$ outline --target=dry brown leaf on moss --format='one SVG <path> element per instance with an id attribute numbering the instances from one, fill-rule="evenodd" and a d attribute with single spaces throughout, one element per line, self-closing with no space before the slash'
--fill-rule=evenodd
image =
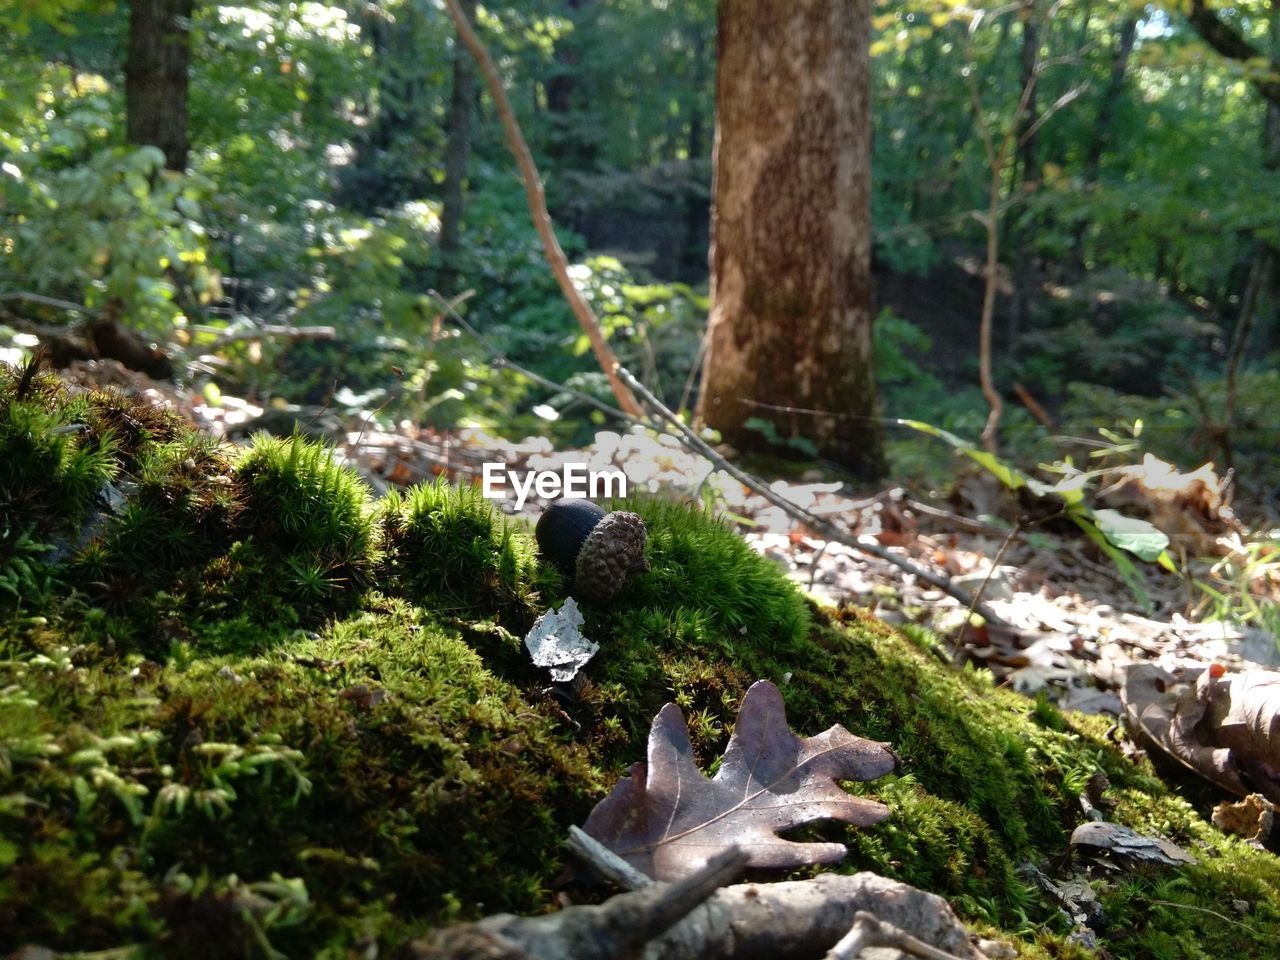
<path id="1" fill-rule="evenodd" d="M 583 829 L 641 871 L 658 880 L 675 880 L 693 873 L 717 853 L 734 844 L 748 853 L 750 866 L 782 868 L 839 861 L 847 852 L 842 843 L 798 843 L 780 838 L 778 833 L 819 819 L 833 819 L 864 827 L 885 819 L 889 811 L 883 804 L 848 794 L 835 781 L 873 779 L 894 770 L 899 760 L 886 744 L 859 738 L 838 724 L 815 736 L 800 739 L 788 727 L 782 696 L 775 684 L 759 680 L 746 692 L 720 769 L 712 780 L 704 776 L 695 763 L 683 714 L 675 704 L 666 704 L 652 722 L 646 762 L 638 763 L 593 810 Z"/>
<path id="2" fill-rule="evenodd" d="M 1180 678 L 1152 664 L 1135 664 L 1126 670 L 1122 694 L 1127 719 L 1148 741 L 1215 784 L 1240 796 L 1250 793 L 1248 784 L 1273 802 L 1280 802 L 1280 673 L 1256 669 L 1233 674 L 1222 674 L 1220 669 L 1211 668 Z"/>

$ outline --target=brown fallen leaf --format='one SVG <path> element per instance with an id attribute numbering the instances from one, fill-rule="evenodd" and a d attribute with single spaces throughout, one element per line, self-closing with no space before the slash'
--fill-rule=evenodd
<path id="1" fill-rule="evenodd" d="M 1126 668 L 1122 693 L 1126 719 L 1152 744 L 1222 788 L 1241 796 L 1251 793 L 1246 781 L 1272 802 L 1280 803 L 1280 672 L 1258 670 L 1226 675 L 1219 669 L 1208 669 L 1180 678 L 1152 664 L 1135 664 Z"/>
<path id="2" fill-rule="evenodd" d="M 820 819 L 834 819 L 864 827 L 886 818 L 889 809 L 880 803 L 851 795 L 839 787 L 836 780 L 870 780 L 892 771 L 899 761 L 888 745 L 854 736 L 838 724 L 809 739 L 797 737 L 787 725 L 782 695 L 773 683 L 759 680 L 746 692 L 720 770 L 712 780 L 705 777 L 695 764 L 683 714 L 675 704 L 666 704 L 652 722 L 646 762 L 637 763 L 588 817 L 583 830 L 647 875 L 667 881 L 689 876 L 724 848 L 735 845 L 748 853 L 750 866 L 782 868 L 840 861 L 848 851 L 840 843 L 802 843 L 781 839 L 777 833 Z"/>
<path id="3" fill-rule="evenodd" d="M 1275 821 L 1275 805 L 1260 794 L 1251 794 L 1238 803 L 1220 803 L 1215 806 L 1212 813 L 1212 823 L 1225 832 L 1244 837 L 1251 842 L 1259 846 L 1265 846 L 1272 838 Z"/>

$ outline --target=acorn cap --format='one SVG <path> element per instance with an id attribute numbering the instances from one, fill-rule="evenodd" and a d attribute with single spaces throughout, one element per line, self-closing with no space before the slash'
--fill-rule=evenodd
<path id="1" fill-rule="evenodd" d="M 608 602 L 620 593 L 632 575 L 650 570 L 644 551 L 647 540 L 647 531 L 641 518 L 636 513 L 618 511 L 606 515 L 592 530 L 577 555 L 574 574 L 576 593 L 583 599 L 600 603 Z"/>

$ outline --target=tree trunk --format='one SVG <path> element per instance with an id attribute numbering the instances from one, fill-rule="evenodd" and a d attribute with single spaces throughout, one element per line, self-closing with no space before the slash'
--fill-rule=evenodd
<path id="1" fill-rule="evenodd" d="M 591 125 L 582 114 L 587 109 L 583 89 L 578 83 L 578 68 L 581 57 L 581 39 L 576 34 L 583 22 L 584 12 L 590 0 L 564 0 L 564 17 L 573 24 L 573 29 L 556 41 L 554 46 L 555 72 L 546 85 L 547 109 L 550 120 L 550 139 L 547 150 L 558 165 L 567 169 L 582 170 L 591 167 L 595 162 L 597 150 L 591 134 L 585 132 Z"/>
<path id="2" fill-rule="evenodd" d="M 712 310 L 706 375 L 700 405 L 701 417 L 738 448 L 765 448 L 769 441 L 745 424 L 753 416 L 771 422 L 781 439 L 804 438 L 814 442 L 821 455 L 863 476 L 876 476 L 884 471 L 873 369 L 870 258 L 870 0 L 721 0 L 718 13 L 719 44 L 712 248 Z"/>
<path id="3" fill-rule="evenodd" d="M 1016 166 L 1020 172 L 1017 189 L 1020 200 L 1024 200 L 1037 188 L 1036 139 L 1034 128 L 1038 118 L 1036 90 L 1039 65 L 1039 33 L 1034 2 L 1028 2 L 1022 12 L 1022 38 L 1021 61 L 1023 87 L 1029 91 L 1022 115 L 1017 119 L 1018 139 Z M 1034 286 L 1034 259 L 1031 253 L 1031 241 L 1036 229 L 1034 224 L 1027 223 L 1008 231 L 1013 241 L 1012 272 L 1013 292 L 1007 316 L 1006 337 L 1006 351 L 1012 356 L 1016 340 L 1023 327 Z M 1013 204 L 1010 217 L 1016 217 L 1019 204 Z"/>
<path id="4" fill-rule="evenodd" d="M 1105 151 L 1111 142 L 1116 113 L 1124 87 L 1128 64 L 1136 41 L 1137 17 L 1127 17 L 1121 25 L 1112 58 L 1111 68 L 1107 84 L 1100 97 L 1096 119 L 1089 137 L 1083 172 L 1083 182 L 1086 192 L 1095 188 L 1100 175 L 1101 161 Z M 1073 255 L 1075 271 L 1082 276 L 1085 268 L 1084 243 L 1087 225 L 1083 220 L 1075 227 L 1073 239 Z"/>
<path id="5" fill-rule="evenodd" d="M 131 144 L 156 146 L 164 153 L 166 169 L 178 171 L 185 170 L 188 151 L 187 130 L 188 69 L 190 57 L 190 27 L 195 0 L 129 0 L 130 10 L 125 78 L 126 112 L 126 137 Z"/>
<path id="6" fill-rule="evenodd" d="M 476 92 L 473 58 L 460 41 L 456 41 L 453 54 L 453 81 L 450 105 L 446 125 L 447 138 L 440 240 L 439 246 L 443 264 L 442 274 L 451 283 L 456 276 L 463 202 L 463 186 L 471 145 L 471 118 Z M 476 0 L 460 0 L 460 7 L 470 22 L 475 20 Z"/>

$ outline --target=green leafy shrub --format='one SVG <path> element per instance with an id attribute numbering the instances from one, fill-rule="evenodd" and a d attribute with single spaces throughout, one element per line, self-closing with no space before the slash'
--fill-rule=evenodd
<path id="1" fill-rule="evenodd" d="M 174 282 L 178 277 L 198 302 L 218 293 L 218 274 L 208 268 L 198 201 L 209 186 L 205 181 L 163 172 L 164 155 L 156 147 L 121 148 L 93 142 L 111 125 L 104 102 L 99 100 L 74 106 L 68 119 L 47 141 L 38 141 L 36 151 L 10 154 L 22 173 L 7 191 L 11 199 L 0 217 L 0 228 L 13 237 L 13 262 L 6 267 L 26 279 L 24 284 L 38 292 L 71 296 L 95 310 L 114 298 L 123 303 L 127 322 L 154 332 L 167 331 L 182 312 Z M 86 158 L 63 166 L 54 157 L 60 146 L 74 155 L 86 151 Z"/>

